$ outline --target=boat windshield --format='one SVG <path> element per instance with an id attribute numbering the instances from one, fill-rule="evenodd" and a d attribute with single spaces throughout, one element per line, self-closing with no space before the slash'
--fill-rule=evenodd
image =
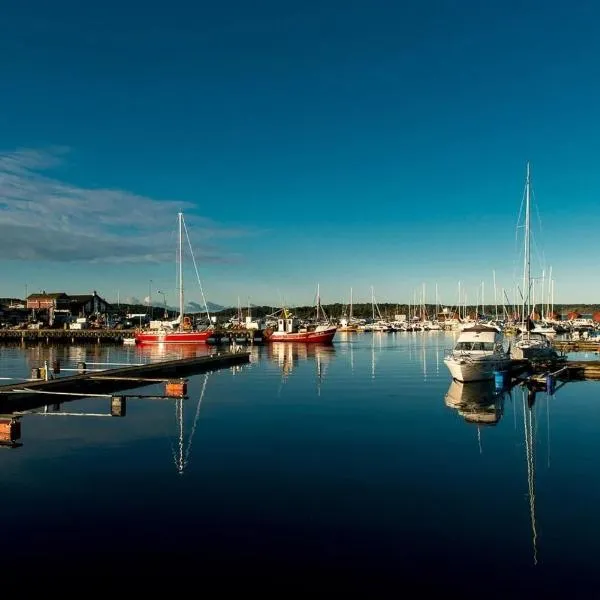
<path id="1" fill-rule="evenodd" d="M 469 341 L 463 341 L 456 344 L 455 350 L 462 351 L 494 351 L 494 342 L 485 342 L 477 341 L 473 342 Z"/>

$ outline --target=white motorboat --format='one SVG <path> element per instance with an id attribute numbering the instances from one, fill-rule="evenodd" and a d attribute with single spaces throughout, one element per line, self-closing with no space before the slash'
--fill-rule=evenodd
<path id="1" fill-rule="evenodd" d="M 494 378 L 495 372 L 507 370 L 511 362 L 508 348 L 505 344 L 503 334 L 498 328 L 485 325 L 475 324 L 462 330 L 453 349 L 444 356 L 444 362 L 448 368 L 453 379 L 463 382 L 478 381 Z"/>

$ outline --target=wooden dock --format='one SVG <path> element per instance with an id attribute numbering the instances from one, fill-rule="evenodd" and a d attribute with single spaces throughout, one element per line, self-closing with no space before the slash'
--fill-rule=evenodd
<path id="1" fill-rule="evenodd" d="M 565 364 L 567 368 L 566 372 L 560 376 L 561 379 L 565 378 L 571 380 L 600 380 L 600 361 L 567 361 Z"/>
<path id="2" fill-rule="evenodd" d="M 73 376 L 56 376 L 50 379 L 38 379 L 0 385 L 0 413 L 7 413 L 17 410 L 28 410 L 57 402 L 62 402 L 92 395 L 104 395 L 158 383 L 231 366 L 248 363 L 250 359 L 250 353 L 245 352 L 219 352 L 206 356 L 129 366 L 120 368 L 89 372 L 83 371 Z"/>
<path id="3" fill-rule="evenodd" d="M 582 340 L 554 340 L 552 344 L 557 351 L 565 353 L 576 352 L 600 352 L 600 344 L 598 341 L 581 339 Z"/>

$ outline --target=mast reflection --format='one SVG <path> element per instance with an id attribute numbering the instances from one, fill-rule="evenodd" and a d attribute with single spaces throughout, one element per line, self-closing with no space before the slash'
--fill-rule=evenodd
<path id="1" fill-rule="evenodd" d="M 497 425 L 504 413 L 504 403 L 506 396 L 512 397 L 512 389 L 497 391 L 493 381 L 462 383 L 453 380 L 445 396 L 445 404 L 449 407 L 456 410 L 467 422 L 476 424 L 481 451 L 480 425 Z M 527 497 L 529 509 L 533 558 L 533 565 L 538 565 L 538 533 L 536 513 L 536 488 L 535 484 L 536 462 L 536 433 L 537 429 L 536 414 L 536 400 L 538 393 L 534 385 L 529 385 L 522 383 L 517 386 L 516 398 L 521 397 L 524 442 L 527 476 Z M 519 403 L 514 405 L 516 417 Z"/>
<path id="2" fill-rule="evenodd" d="M 535 407 L 536 393 L 535 389 L 529 389 L 525 386 L 521 386 L 523 414 L 523 421 L 527 469 L 528 497 L 532 536 L 533 554 L 533 564 L 538 565 L 537 531 L 535 507 L 535 432 L 537 428 L 535 421 Z"/>

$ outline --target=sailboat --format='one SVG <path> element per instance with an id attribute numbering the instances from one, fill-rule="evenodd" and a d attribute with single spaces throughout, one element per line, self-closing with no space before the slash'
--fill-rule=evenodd
<path id="1" fill-rule="evenodd" d="M 184 313 L 183 263 L 183 230 L 184 226 L 183 213 L 178 213 L 178 234 L 179 298 L 179 314 L 176 320 L 173 324 L 173 328 L 167 328 L 156 330 L 140 330 L 136 332 L 135 337 L 136 344 L 154 344 L 175 343 L 179 344 L 192 343 L 206 343 L 213 330 L 209 328 L 200 331 L 195 330 L 190 317 L 186 317 Z"/>
<path id="2" fill-rule="evenodd" d="M 358 332 L 358 325 L 354 318 L 353 313 L 353 302 L 352 289 L 351 287 L 350 292 L 349 317 L 344 316 L 339 319 L 337 330 L 341 332 Z"/>
<path id="3" fill-rule="evenodd" d="M 532 331 L 535 327 L 532 317 L 532 303 L 531 294 L 532 288 L 531 265 L 531 233 L 530 212 L 531 194 L 530 165 L 528 161 L 526 173 L 525 198 L 524 250 L 523 287 L 523 299 L 521 313 L 521 321 L 520 332 L 512 346 L 510 355 L 512 359 L 546 360 L 558 358 L 558 354 L 554 349 L 550 340 L 546 335 Z"/>

